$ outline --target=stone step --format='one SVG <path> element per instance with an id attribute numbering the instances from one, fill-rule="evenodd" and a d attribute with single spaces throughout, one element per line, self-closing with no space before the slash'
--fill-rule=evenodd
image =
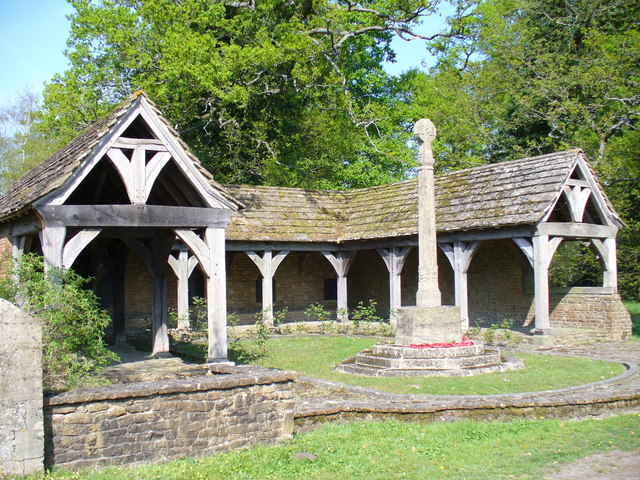
<path id="1" fill-rule="evenodd" d="M 474 355 L 461 357 L 423 358 L 392 358 L 366 353 L 357 354 L 355 358 L 355 364 L 369 367 L 390 369 L 413 370 L 417 369 L 440 370 L 466 368 L 471 368 L 483 366 L 496 365 L 500 363 L 500 355 L 498 351 L 492 351 L 492 352 L 480 355 Z"/>
<path id="2" fill-rule="evenodd" d="M 484 345 L 482 341 L 474 341 L 474 345 L 470 346 L 465 346 L 446 348 L 411 348 L 404 346 L 393 344 L 382 344 L 374 345 L 372 349 L 374 354 L 377 355 L 392 358 L 440 358 L 463 357 L 483 354 L 484 350 Z"/>
<path id="3" fill-rule="evenodd" d="M 429 376 L 469 376 L 499 371 L 503 371 L 521 368 L 525 365 L 509 356 L 505 362 L 496 365 L 480 366 L 469 368 L 459 368 L 440 370 L 418 369 L 388 369 L 377 367 L 354 364 L 352 358 L 350 362 L 345 362 L 339 366 L 336 370 L 343 373 L 376 377 L 406 377 Z"/>

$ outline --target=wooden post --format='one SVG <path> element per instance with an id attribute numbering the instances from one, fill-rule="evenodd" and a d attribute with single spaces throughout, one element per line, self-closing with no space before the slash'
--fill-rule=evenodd
<path id="1" fill-rule="evenodd" d="M 389 303 L 390 317 L 389 317 L 391 325 L 396 325 L 396 315 L 398 310 L 401 306 L 401 274 L 407 257 L 412 247 L 393 247 L 389 248 L 377 249 L 387 267 L 389 275 L 389 295 L 390 299 Z"/>
<path id="2" fill-rule="evenodd" d="M 198 262 L 197 257 L 193 256 L 189 256 L 189 250 L 185 247 L 181 247 L 178 252 L 178 257 L 169 256 L 168 261 L 177 278 L 177 307 L 178 323 L 177 328 L 182 329 L 189 329 L 189 279 Z"/>
<path id="3" fill-rule="evenodd" d="M 535 309 L 535 329 L 537 333 L 544 335 L 550 334 L 549 303 L 549 289 L 548 270 L 554 253 L 562 240 L 561 236 L 551 238 L 547 235 L 536 234 L 533 238 L 534 275 Z"/>
<path id="4" fill-rule="evenodd" d="M 257 266 L 262 276 L 262 309 L 263 319 L 266 325 L 273 326 L 273 278 L 277 269 L 282 261 L 291 252 L 287 251 L 280 251 L 274 256 L 272 250 L 265 250 L 262 256 L 252 251 L 245 252 Z"/>
<path id="5" fill-rule="evenodd" d="M 43 252 L 45 271 L 49 272 L 51 268 L 61 268 L 63 264 L 63 254 L 66 232 L 66 228 L 62 226 L 57 226 L 55 227 L 45 227 L 39 232 Z"/>
<path id="6" fill-rule="evenodd" d="M 469 328 L 468 298 L 468 270 L 473 257 L 480 244 L 479 242 L 467 242 L 455 241 L 452 246 L 448 244 L 440 244 L 440 248 L 444 252 L 452 267 L 454 274 L 455 305 L 460 308 L 461 316 L 462 328 L 465 329 Z"/>
<path id="7" fill-rule="evenodd" d="M 207 228 L 205 234 L 205 243 L 209 246 L 210 273 L 207 277 L 207 290 L 208 336 L 209 340 L 208 349 L 208 362 L 220 362 L 227 361 L 227 340 L 226 275 L 225 248 L 225 232 L 223 228 Z"/>
<path id="8" fill-rule="evenodd" d="M 617 293 L 617 266 L 616 245 L 616 241 L 615 237 L 608 237 L 603 240 L 595 238 L 591 239 L 591 246 L 599 258 L 603 271 L 603 287 L 612 289 L 613 293 Z"/>
<path id="9" fill-rule="evenodd" d="M 189 290 L 188 281 L 189 277 L 188 266 L 188 251 L 185 249 L 180 249 L 178 256 L 177 289 L 177 304 L 178 328 L 189 328 Z"/>
<path id="10" fill-rule="evenodd" d="M 321 252 L 332 265 L 337 275 L 337 319 L 343 323 L 348 322 L 348 301 L 347 276 L 357 252 L 347 252 L 339 251 L 337 252 Z"/>
<path id="11" fill-rule="evenodd" d="M 152 338 L 153 342 L 152 351 L 152 355 L 161 355 L 169 352 L 169 342 L 167 326 L 168 316 L 167 289 L 167 272 L 168 258 L 173 241 L 173 238 L 156 238 L 151 241 L 150 249 L 152 265 L 152 313 L 153 319 Z"/>
<path id="12" fill-rule="evenodd" d="M 176 233 L 179 237 L 191 250 L 198 259 L 207 278 L 206 284 L 207 296 L 208 333 L 208 362 L 227 362 L 227 338 L 226 325 L 227 319 L 226 298 L 225 234 L 224 227 L 206 228 L 204 240 L 197 236 L 193 231 L 177 229 Z"/>
<path id="13" fill-rule="evenodd" d="M 25 251 L 26 239 L 27 237 L 23 235 L 19 236 L 11 236 L 12 252 L 12 257 L 14 261 L 18 261 Z"/>
<path id="14" fill-rule="evenodd" d="M 615 238 L 606 238 L 603 243 L 606 249 L 605 269 L 603 275 L 603 286 L 606 287 L 612 288 L 615 294 L 617 291 L 617 255 L 616 253 L 617 247 Z"/>
<path id="15" fill-rule="evenodd" d="M 114 334 L 116 344 L 125 344 L 127 339 L 126 336 L 126 321 L 125 298 L 125 271 L 127 252 L 125 248 L 117 248 L 112 251 L 112 280 L 113 302 L 113 312 Z"/>

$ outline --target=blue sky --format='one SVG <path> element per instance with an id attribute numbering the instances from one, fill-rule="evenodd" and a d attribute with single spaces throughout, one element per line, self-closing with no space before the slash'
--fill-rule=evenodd
<path id="1" fill-rule="evenodd" d="M 0 0 L 0 105 L 5 105 L 23 89 L 28 88 L 36 92 L 41 92 L 44 82 L 49 81 L 54 74 L 63 72 L 68 64 L 64 52 L 69 31 L 69 22 L 66 17 L 74 10 L 65 0 Z M 394 45 L 397 55 L 397 63 L 385 66 L 390 73 L 397 74 L 412 68 L 421 67 L 423 59 L 428 56 L 423 42 L 395 40 Z M 442 24 L 442 18 L 434 17 L 429 20 L 429 26 L 420 30 L 432 33 Z"/>
<path id="2" fill-rule="evenodd" d="M 6 104 L 16 93 L 26 88 L 40 93 L 44 82 L 49 80 L 54 74 L 63 72 L 68 64 L 63 54 L 69 30 L 69 21 L 64 17 L 72 12 L 72 7 L 63 0 L 0 0 L 0 104 Z"/>

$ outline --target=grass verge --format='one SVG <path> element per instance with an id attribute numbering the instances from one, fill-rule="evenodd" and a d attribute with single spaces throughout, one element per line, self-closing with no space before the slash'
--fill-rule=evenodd
<path id="1" fill-rule="evenodd" d="M 293 370 L 301 374 L 324 379 L 401 394 L 474 395 L 525 392 L 556 389 L 598 381 L 623 373 L 624 369 L 620 364 L 586 359 L 537 354 L 517 354 L 527 364 L 525 369 L 459 378 L 437 377 L 414 377 L 380 378 L 366 377 L 339 373 L 332 370 L 340 363 L 364 349 L 372 346 L 377 341 L 371 338 L 338 336 L 322 336 L 288 337 L 284 336 L 269 339 L 264 346 L 265 355 L 252 362 L 262 366 L 287 370 Z M 192 356 L 196 354 L 200 346 L 190 346 Z"/>
<path id="2" fill-rule="evenodd" d="M 636 340 L 640 340 L 640 302 L 624 302 L 624 304 L 631 316 L 632 322 L 632 333 Z"/>
<path id="3" fill-rule="evenodd" d="M 537 479 L 567 463 L 594 453 L 615 449 L 631 451 L 640 448 L 640 415 L 626 415 L 606 419 L 563 422 L 552 420 L 537 420 L 490 423 L 466 421 L 442 424 L 405 423 L 394 421 L 374 423 L 329 424 L 311 432 L 295 436 L 293 440 L 277 446 L 262 446 L 200 459 L 184 459 L 163 465 L 111 468 L 99 471 L 87 470 L 79 473 L 51 472 L 47 479 L 107 480 L 124 478 L 131 479 L 185 480 L 200 479 L 239 480 L 260 479 L 264 480 L 313 479 L 442 479 L 491 480 L 503 478 Z M 314 460 L 295 457 L 297 452 L 308 452 L 318 457 Z"/>

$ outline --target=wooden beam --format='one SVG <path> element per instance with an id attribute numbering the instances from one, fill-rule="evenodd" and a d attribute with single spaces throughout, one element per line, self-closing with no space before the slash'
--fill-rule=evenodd
<path id="1" fill-rule="evenodd" d="M 534 250 L 532 241 L 530 239 L 522 238 L 514 238 L 513 240 L 523 253 L 529 262 L 532 267 L 534 267 Z"/>
<path id="2" fill-rule="evenodd" d="M 64 245 L 62 266 L 65 268 L 71 268 L 71 267 L 78 256 L 85 248 L 90 243 L 100 234 L 101 229 L 97 228 L 98 229 L 86 229 L 79 232 Z"/>
<path id="3" fill-rule="evenodd" d="M 87 227 L 155 227 L 180 228 L 225 227 L 232 212 L 228 210 L 207 208 L 146 205 L 43 205 L 36 209 L 46 226 Z"/>
<path id="4" fill-rule="evenodd" d="M 137 239 L 129 238 L 121 238 L 122 241 L 127 247 L 130 251 L 137 255 L 144 265 L 148 272 L 150 276 L 153 276 L 153 260 L 149 251 L 143 242 Z"/>
<path id="5" fill-rule="evenodd" d="M 563 191 L 568 201 L 571 218 L 573 222 L 581 223 L 583 220 L 586 205 L 588 200 L 591 195 L 591 189 L 585 187 L 564 185 Z"/>
<path id="6" fill-rule="evenodd" d="M 569 178 L 566 183 L 566 185 L 571 186 L 587 187 L 591 187 L 590 183 L 586 180 L 582 180 Z"/>
<path id="7" fill-rule="evenodd" d="M 111 146 L 115 148 L 134 149 L 141 149 L 155 151 L 166 152 L 168 151 L 166 147 L 162 141 L 156 139 L 138 138 L 132 138 L 120 136 Z"/>
<path id="8" fill-rule="evenodd" d="M 546 222 L 537 224 L 536 233 L 540 235 L 545 235 L 559 237 L 582 238 L 586 239 L 597 238 L 615 238 L 618 228 L 614 226 L 608 226 L 580 223 Z"/>
<path id="9" fill-rule="evenodd" d="M 271 242 L 255 241 L 257 242 L 227 240 L 226 245 L 227 251 L 247 252 L 249 251 L 280 250 L 308 252 L 335 251 L 340 250 L 338 243 L 318 242 Z"/>
<path id="10" fill-rule="evenodd" d="M 202 239 L 191 230 L 176 229 L 175 233 L 185 244 L 197 258 L 206 276 L 210 278 L 214 273 L 211 269 L 211 260 L 210 255 L 211 245 L 207 245 L 206 240 Z"/>
<path id="11" fill-rule="evenodd" d="M 521 227 L 507 228 L 496 230 L 479 230 L 471 231 L 438 233 L 438 243 L 452 243 L 456 241 L 470 242 L 491 240 L 510 239 L 520 237 L 531 237 L 535 229 L 535 226 L 525 226 Z"/>
<path id="12" fill-rule="evenodd" d="M 42 228 L 42 224 L 39 218 L 35 216 L 31 215 L 29 217 L 20 220 L 13 224 L 10 228 L 10 236 L 19 236 L 33 234 L 38 232 Z"/>
<path id="13" fill-rule="evenodd" d="M 135 174 L 132 163 L 120 149 L 112 148 L 107 151 L 107 156 L 115 168 L 122 181 L 125 186 L 130 202 L 135 204 L 136 193 L 135 178 Z"/>
<path id="14" fill-rule="evenodd" d="M 148 199 L 156 179 L 171 158 L 171 155 L 167 152 L 162 152 L 155 154 L 146 166 L 145 179 L 145 196 L 144 201 L 145 203 Z"/>

